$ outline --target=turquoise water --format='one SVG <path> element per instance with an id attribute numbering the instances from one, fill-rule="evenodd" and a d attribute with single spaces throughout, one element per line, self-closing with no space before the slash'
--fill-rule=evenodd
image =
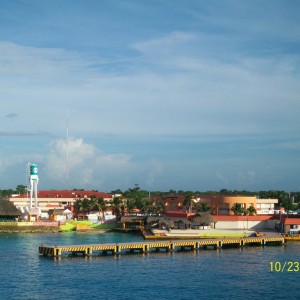
<path id="1" fill-rule="evenodd" d="M 64 257 L 57 259 L 40 256 L 37 248 L 41 244 L 61 245 L 66 244 L 84 244 L 138 241 L 144 241 L 141 237 L 136 235 L 112 233 L 101 234 L 79 233 L 72 232 L 55 234 L 0 234 L 0 299 L 222 299 L 300 299 L 300 271 L 289 272 L 285 270 L 281 272 L 270 271 L 270 262 L 299 262 L 300 243 L 291 242 L 284 246 L 252 247 L 241 249 L 211 250 L 203 250 L 196 252 L 154 253 L 146 254 L 132 254 L 117 256 L 97 256 L 89 258 L 77 257 Z"/>

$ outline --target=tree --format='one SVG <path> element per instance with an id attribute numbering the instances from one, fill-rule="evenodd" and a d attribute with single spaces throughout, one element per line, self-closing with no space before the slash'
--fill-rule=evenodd
<path id="1" fill-rule="evenodd" d="M 192 211 L 194 205 L 193 196 L 192 192 L 185 192 L 185 194 L 183 204 L 184 205 L 188 208 L 189 212 L 193 212 Z"/>
<path id="2" fill-rule="evenodd" d="M 159 215 L 163 212 L 164 208 L 164 206 L 162 202 L 160 201 L 159 200 L 156 204 L 156 205 L 155 209 L 157 214 Z"/>
<path id="3" fill-rule="evenodd" d="M 226 195 L 231 194 L 231 191 L 226 189 L 222 189 L 218 192 L 222 195 Z"/>
<path id="4" fill-rule="evenodd" d="M 144 209 L 147 204 L 145 201 L 146 198 L 148 198 L 147 192 L 145 191 L 140 190 L 140 188 L 137 184 L 134 188 L 131 188 L 124 192 L 123 196 L 127 199 L 127 207 L 129 211 L 135 208 L 142 209 Z"/>
<path id="5" fill-rule="evenodd" d="M 75 214 L 77 214 L 81 212 L 82 210 L 82 200 L 80 199 L 76 199 L 74 203 L 74 210 Z"/>
<path id="6" fill-rule="evenodd" d="M 82 211 L 85 212 L 85 213 L 90 211 L 91 209 L 91 203 L 89 199 L 85 198 L 82 200 Z"/>
<path id="7" fill-rule="evenodd" d="M 140 202 L 140 204 L 136 207 L 139 209 L 144 213 L 146 212 L 148 207 L 149 207 L 150 203 L 149 197 L 143 197 Z"/>
<path id="8" fill-rule="evenodd" d="M 16 192 L 21 195 L 26 193 L 27 191 L 27 187 L 23 185 L 18 185 L 16 188 Z"/>
<path id="9" fill-rule="evenodd" d="M 11 197 L 11 194 L 12 196 L 15 192 L 14 190 L 10 189 L 6 190 L 1 190 L 0 197 Z"/>
<path id="10" fill-rule="evenodd" d="M 295 209 L 296 207 L 290 199 L 286 199 L 282 201 L 282 205 L 287 213 L 288 216 L 289 212 L 290 211 L 291 211 Z"/>
<path id="11" fill-rule="evenodd" d="M 206 203 L 202 202 L 199 204 L 199 207 L 197 211 L 198 212 L 209 212 L 211 208 Z"/>
<path id="12" fill-rule="evenodd" d="M 176 190 L 170 189 L 168 193 L 171 194 L 176 194 Z"/>
<path id="13" fill-rule="evenodd" d="M 111 191 L 111 195 L 112 193 L 113 195 L 116 194 L 123 194 L 123 193 L 120 189 L 116 189 L 116 190 Z"/>
<path id="14" fill-rule="evenodd" d="M 122 201 L 120 197 L 114 197 L 111 202 L 111 205 L 114 210 L 114 214 L 116 215 L 117 218 L 121 213 L 121 207 Z"/>
<path id="15" fill-rule="evenodd" d="M 255 215 L 257 213 L 255 208 L 251 205 L 252 206 L 250 206 L 246 209 L 246 213 L 252 216 L 253 215 Z"/>
<path id="16" fill-rule="evenodd" d="M 91 195 L 90 198 L 90 203 L 89 203 L 91 211 L 92 210 L 98 210 L 98 200 L 96 196 L 95 195 Z"/>
<path id="17" fill-rule="evenodd" d="M 103 198 L 101 197 L 100 196 L 97 200 L 97 203 L 98 211 L 101 212 L 102 216 L 102 220 L 106 219 L 105 218 L 104 216 L 104 212 L 105 212 L 107 208 L 107 204 Z"/>
<path id="18" fill-rule="evenodd" d="M 231 209 L 234 213 L 236 215 L 241 215 L 245 212 L 243 206 L 242 208 L 242 204 L 238 203 L 235 203 L 232 207 Z"/>

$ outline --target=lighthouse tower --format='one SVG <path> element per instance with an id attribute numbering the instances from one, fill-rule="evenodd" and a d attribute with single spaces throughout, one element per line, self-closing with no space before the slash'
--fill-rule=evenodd
<path id="1" fill-rule="evenodd" d="M 34 208 L 37 209 L 38 207 L 38 203 L 37 190 L 39 178 L 38 177 L 38 166 L 35 164 L 28 163 L 29 173 L 29 182 L 30 200 L 30 210 Z"/>

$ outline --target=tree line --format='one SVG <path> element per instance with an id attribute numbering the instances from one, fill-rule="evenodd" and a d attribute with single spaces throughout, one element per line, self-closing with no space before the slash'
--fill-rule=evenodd
<path id="1" fill-rule="evenodd" d="M 172 194 L 175 195 L 181 195 L 185 196 L 194 195 L 228 195 L 251 196 L 255 196 L 262 199 L 278 199 L 279 203 L 288 199 L 289 199 L 294 203 L 300 203 L 300 192 L 287 192 L 283 190 L 252 191 L 242 190 L 234 190 L 222 189 L 218 191 L 209 190 L 207 191 L 192 191 L 178 190 L 178 191 L 171 189 L 168 191 L 152 191 L 142 190 L 137 184 L 132 188 L 130 188 L 124 191 L 120 189 L 113 190 L 109 193 L 114 194 L 121 194 L 125 196 L 130 196 L 133 200 L 139 197 L 139 198 L 148 197 L 150 192 L 150 196 L 163 196 Z M 0 189 L 0 197 L 9 197 L 15 194 L 23 194 L 27 192 L 27 187 L 24 185 L 17 185 L 16 189 Z M 75 188 L 72 190 L 84 191 L 84 189 Z M 96 192 L 99 190 L 93 190 Z"/>

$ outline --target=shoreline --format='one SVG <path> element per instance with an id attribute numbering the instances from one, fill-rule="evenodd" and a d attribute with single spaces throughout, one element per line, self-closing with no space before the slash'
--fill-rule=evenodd
<path id="1" fill-rule="evenodd" d="M 64 224 L 59 224 L 59 222 L 49 222 L 45 224 L 39 222 L 35 223 L 31 222 L 0 222 L 0 233 L 49 233 L 72 232 L 85 232 L 104 233 L 113 230 L 113 226 L 105 224 L 96 225 L 91 223 L 87 224 L 86 222 L 80 222 L 67 222 Z"/>

